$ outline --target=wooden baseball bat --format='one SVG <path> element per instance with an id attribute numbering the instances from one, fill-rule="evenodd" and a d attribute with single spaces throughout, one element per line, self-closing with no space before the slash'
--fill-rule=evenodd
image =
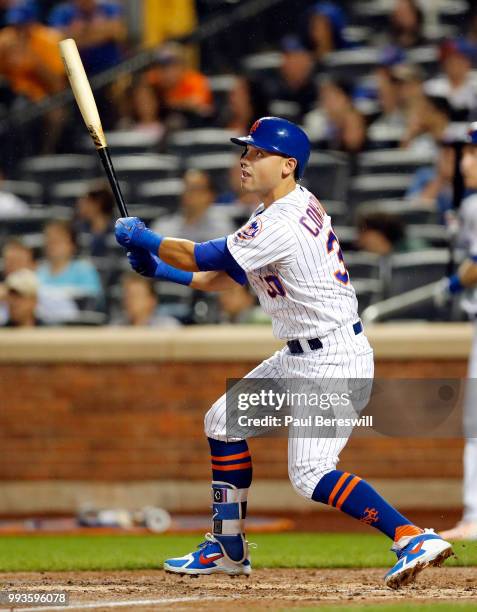
<path id="1" fill-rule="evenodd" d="M 121 216 L 125 217 L 129 216 L 128 212 L 112 162 L 106 141 L 94 96 L 75 42 L 72 38 L 63 40 L 59 43 L 60 51 L 73 93 L 87 128 L 95 146 L 107 176 Z"/>

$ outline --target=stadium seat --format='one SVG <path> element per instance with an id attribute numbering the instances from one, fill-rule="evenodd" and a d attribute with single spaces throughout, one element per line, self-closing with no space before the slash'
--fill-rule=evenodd
<path id="1" fill-rule="evenodd" d="M 124 251 L 123 250 L 120 257 L 118 251 L 114 252 L 111 248 L 111 254 L 101 257 L 90 258 L 91 262 L 92 262 L 99 274 L 104 288 L 108 289 L 118 284 L 123 273 L 130 270 L 130 267 Z"/>
<path id="2" fill-rule="evenodd" d="M 341 201 L 326 199 L 320 203 L 322 203 L 327 213 L 331 218 L 333 225 L 346 225 L 349 219 L 349 210 L 345 202 Z"/>
<path id="3" fill-rule="evenodd" d="M 389 14 L 392 9 L 393 3 L 389 2 L 377 0 L 363 0 L 352 4 L 352 11 L 351 20 L 353 24 L 364 25 L 375 31 L 385 31 L 388 24 L 389 18 Z"/>
<path id="4" fill-rule="evenodd" d="M 230 91 L 235 85 L 236 78 L 234 75 L 226 74 L 217 75 L 208 77 L 208 82 L 213 94 L 215 105 L 217 109 L 222 109 L 227 102 L 227 98 Z"/>
<path id="5" fill-rule="evenodd" d="M 242 64 L 244 69 L 247 73 L 262 76 L 275 75 L 278 71 L 282 62 L 282 56 L 280 52 L 274 51 L 267 51 L 249 55 L 242 59 Z"/>
<path id="6" fill-rule="evenodd" d="M 464 0 L 441 0 L 438 5 L 439 19 L 440 23 L 444 24 L 455 25 L 461 27 L 469 8 L 469 3 Z"/>
<path id="7" fill-rule="evenodd" d="M 382 299 L 382 284 L 379 280 L 371 279 L 364 279 L 358 278 L 354 280 L 352 278 L 352 283 L 355 290 L 358 301 L 358 312 L 360 315 L 362 311 L 370 305 Z"/>
<path id="8" fill-rule="evenodd" d="M 0 183 L 0 191 L 14 194 L 29 204 L 37 204 L 43 202 L 43 188 L 41 183 L 23 180 L 5 180 Z"/>
<path id="9" fill-rule="evenodd" d="M 108 146 L 113 156 L 152 153 L 158 150 L 162 140 L 157 135 L 135 130 L 117 130 L 108 132 L 105 134 Z M 90 136 L 85 136 L 80 143 L 82 150 L 91 151 L 94 149 Z"/>
<path id="10" fill-rule="evenodd" d="M 284 118 L 294 122 L 299 122 L 300 120 L 301 109 L 298 103 L 294 101 L 286 100 L 276 99 L 270 101 L 269 105 L 269 109 L 270 115 Z"/>
<path id="11" fill-rule="evenodd" d="M 194 291 L 189 287 L 172 283 L 164 282 L 156 283 L 156 290 L 158 294 L 162 313 L 166 315 L 172 316 L 185 323 L 191 323 L 193 315 L 192 310 L 192 305 L 194 297 Z"/>
<path id="12" fill-rule="evenodd" d="M 339 241 L 341 247 L 344 252 L 345 260 L 346 262 L 347 252 L 350 251 L 354 251 L 356 247 L 357 230 L 353 227 L 345 226 L 339 226 L 335 225 L 333 229 Z"/>
<path id="13" fill-rule="evenodd" d="M 437 46 L 422 46 L 420 47 L 416 47 L 407 51 L 407 60 L 412 64 L 419 65 L 429 77 L 437 73 L 439 68 L 439 52 Z"/>
<path id="14" fill-rule="evenodd" d="M 156 205 L 173 212 L 178 209 L 180 197 L 183 192 L 184 186 L 183 179 L 174 179 L 168 179 L 145 182 L 138 185 L 136 193 L 138 201 L 146 205 Z"/>
<path id="15" fill-rule="evenodd" d="M 412 178 L 412 174 L 384 174 L 378 175 L 370 174 L 356 177 L 351 181 L 350 195 L 349 200 L 352 206 L 355 207 L 359 204 L 375 200 L 398 198 L 402 198 L 410 183 Z"/>
<path id="16" fill-rule="evenodd" d="M 312 152 L 306 171 L 303 184 L 313 192 L 317 198 L 322 200 L 326 203 L 327 199 L 342 201 L 346 201 L 348 187 L 349 173 L 349 167 L 348 156 L 344 153 L 332 151 L 323 153 Z"/>
<path id="17" fill-rule="evenodd" d="M 375 125 L 371 124 L 367 133 L 367 148 L 372 150 L 377 149 L 381 150 L 382 149 L 395 148 L 399 147 L 405 133 L 404 127 L 394 126 L 395 127 L 380 125 Z"/>
<path id="18" fill-rule="evenodd" d="M 130 199 L 135 201 L 139 198 L 138 190 L 142 182 L 178 177 L 181 169 L 181 164 L 178 157 L 169 155 L 145 154 L 143 155 L 137 155 L 119 156 L 114 161 L 117 176 L 121 180 L 126 182 L 129 188 L 129 195 Z"/>
<path id="19" fill-rule="evenodd" d="M 170 135 L 168 142 L 168 150 L 182 158 L 202 153 L 221 152 L 229 151 L 233 149 L 234 145 L 230 142 L 230 138 L 236 135 L 236 131 L 217 128 L 202 128 L 196 129 L 178 131 Z"/>
<path id="20" fill-rule="evenodd" d="M 60 206 L 65 206 L 72 207 L 80 197 L 84 196 L 91 187 L 92 183 L 91 179 L 86 180 L 60 182 L 52 186 L 49 200 L 53 205 Z M 128 185 L 122 180 L 120 184 L 123 195 L 127 199 L 129 195 Z M 99 179 L 95 179 L 105 181 L 104 176 Z"/>
<path id="21" fill-rule="evenodd" d="M 215 189 L 218 193 L 226 191 L 230 188 L 229 179 L 229 175 L 231 168 L 237 167 L 237 172 L 239 167 L 239 155 L 235 152 L 224 152 L 220 153 L 210 153 L 192 156 L 187 158 L 185 163 L 187 168 L 205 171 L 210 175 Z"/>
<path id="22" fill-rule="evenodd" d="M 390 281 L 387 291 L 388 296 L 394 296 L 430 283 L 438 280 L 446 275 L 449 258 L 449 253 L 448 249 L 430 249 L 428 250 L 392 255 L 389 262 L 390 266 Z"/>
<path id="23" fill-rule="evenodd" d="M 91 178 L 99 173 L 97 157 L 92 155 L 63 154 L 61 155 L 55 155 L 39 156 L 27 158 L 20 164 L 20 171 L 22 178 L 39 183 L 43 186 L 44 190 L 43 197 L 45 201 L 49 200 L 51 187 L 56 183 L 70 180 L 74 181 L 82 179 Z"/>
<path id="24" fill-rule="evenodd" d="M 434 248 L 446 248 L 449 244 L 449 234 L 447 228 L 442 225 L 434 224 L 416 224 L 408 226 L 407 231 L 408 237 L 424 239 L 428 244 Z"/>
<path id="25" fill-rule="evenodd" d="M 4 242 L 7 238 L 15 236 L 19 237 L 23 239 L 25 235 L 41 236 L 45 223 L 52 219 L 57 219 L 63 217 L 58 212 L 56 208 L 47 206 L 40 208 L 35 208 L 30 210 L 27 216 L 13 217 L 6 219 L 2 219 L 0 226 L 0 242 Z M 36 238 L 30 238 L 35 244 L 32 246 L 38 246 Z"/>
<path id="26" fill-rule="evenodd" d="M 359 205 L 356 210 L 356 215 L 371 213 L 384 213 L 399 216 L 405 224 L 424 224 L 428 223 L 435 224 L 437 219 L 437 213 L 429 209 L 428 205 L 420 205 L 405 199 L 391 199 L 387 200 L 375 200 L 368 202 L 364 202 Z"/>
<path id="27" fill-rule="evenodd" d="M 432 166 L 435 160 L 433 155 L 424 155 L 418 152 L 412 150 L 391 148 L 377 151 L 372 151 L 359 154 L 357 160 L 357 168 L 358 174 L 363 174 L 404 173 L 410 173 L 423 166 Z"/>
<path id="28" fill-rule="evenodd" d="M 382 258 L 377 254 L 361 251 L 344 253 L 345 264 L 350 274 L 351 279 L 354 284 L 354 279 L 372 279 L 376 280 L 380 278 L 381 272 L 381 266 Z"/>
<path id="29" fill-rule="evenodd" d="M 164 206 L 160 206 L 152 204 L 141 204 L 143 203 L 135 204 L 136 203 L 128 204 L 128 208 L 131 214 L 138 217 L 144 221 L 148 225 L 160 217 L 167 215 L 172 211 Z"/>
<path id="30" fill-rule="evenodd" d="M 349 79 L 355 79 L 362 76 L 366 76 L 376 68 L 379 62 L 379 49 L 372 47 L 363 47 L 346 50 L 340 50 L 328 53 L 325 57 L 323 63 L 324 70 L 334 78 Z"/>

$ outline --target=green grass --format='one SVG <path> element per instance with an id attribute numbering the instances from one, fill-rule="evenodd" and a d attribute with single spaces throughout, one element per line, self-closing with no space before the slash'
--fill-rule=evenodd
<path id="1" fill-rule="evenodd" d="M 32 536 L 0 536 L 0 571 L 44 571 L 89 570 L 152 569 L 162 567 L 162 562 L 168 557 L 181 555 L 193 550 L 200 541 L 201 536 L 189 535 L 145 535 L 129 536 L 125 535 L 85 536 L 36 535 Z M 396 557 L 389 551 L 389 541 L 381 535 L 305 533 L 282 533 L 251 536 L 250 539 L 258 544 L 258 548 L 252 551 L 254 567 L 259 568 L 333 568 L 389 567 Z M 477 542 L 458 544 L 455 548 L 457 559 L 451 559 L 446 564 L 464 566 L 477 565 Z"/>

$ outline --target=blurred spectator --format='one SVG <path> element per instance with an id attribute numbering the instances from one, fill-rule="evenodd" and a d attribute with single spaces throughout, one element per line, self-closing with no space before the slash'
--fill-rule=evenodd
<path id="1" fill-rule="evenodd" d="M 351 88 L 349 84 L 341 81 L 327 79 L 320 84 L 319 107 L 307 114 L 304 120 L 305 128 L 312 139 L 326 141 L 329 148 L 354 153 L 362 150 L 366 142 L 366 124 L 364 118 L 354 106 L 351 94 Z"/>
<path id="2" fill-rule="evenodd" d="M 417 102 L 408 114 L 408 121 L 406 133 L 401 144 L 403 146 L 424 154 L 437 154 L 437 145 L 442 139 L 450 124 L 451 110 L 447 101 L 443 98 L 425 96 Z"/>
<path id="3" fill-rule="evenodd" d="M 153 224 L 152 229 L 159 232 L 163 235 L 187 239 L 197 242 L 201 242 L 227 235 L 235 231 L 230 222 L 212 205 L 215 201 L 215 191 L 212 185 L 210 176 L 205 172 L 197 170 L 188 170 L 184 175 L 184 189 L 181 199 L 181 208 L 179 212 L 160 219 Z"/>
<path id="4" fill-rule="evenodd" d="M 222 323 L 247 324 L 266 324 L 271 322 L 270 317 L 258 306 L 256 298 L 248 286 L 238 286 L 228 291 L 218 293 L 219 311 L 219 318 Z"/>
<path id="5" fill-rule="evenodd" d="M 219 122 L 226 128 L 235 130 L 239 132 L 249 131 L 248 130 L 257 117 L 268 115 L 268 105 L 266 97 L 261 87 L 256 81 L 244 76 L 236 76 L 233 86 L 228 93 L 227 104 L 223 118 Z"/>
<path id="6" fill-rule="evenodd" d="M 120 129 L 135 131 L 151 135 L 157 137 L 158 141 L 163 138 L 165 131 L 165 126 L 161 119 L 159 98 L 154 88 L 147 83 L 139 82 L 127 88 L 124 95 L 126 110 L 126 116 L 122 117 L 117 126 Z"/>
<path id="7" fill-rule="evenodd" d="M 429 95 L 447 99 L 452 109 L 452 120 L 457 121 L 467 121 L 470 112 L 477 107 L 476 81 L 472 74 L 472 64 L 476 57 L 476 47 L 464 39 L 460 38 L 443 42 L 440 55 L 441 66 L 444 74 L 428 81 L 424 85 L 425 92 Z"/>
<path id="8" fill-rule="evenodd" d="M 287 36 L 282 41 L 282 61 L 278 77 L 271 78 L 265 84 L 266 95 L 269 101 L 285 101 L 297 105 L 297 118 L 310 111 L 313 106 L 316 96 L 316 88 L 313 75 L 314 65 L 312 55 L 295 36 Z"/>
<path id="9" fill-rule="evenodd" d="M 3 187 L 4 179 L 5 177 L 0 169 L 0 218 L 4 218 L 26 216 L 29 211 L 29 205 L 16 195 L 7 191 Z"/>
<path id="10" fill-rule="evenodd" d="M 59 324 L 72 321 L 78 316 L 78 308 L 74 301 L 68 296 L 66 296 L 52 288 L 40 286 L 38 294 L 37 315 L 45 324 Z M 20 270 L 28 269 L 29 270 L 36 271 L 36 264 L 32 249 L 16 238 L 11 238 L 3 245 L 2 254 L 2 265 L 4 278 Z M 4 284 L 0 284 L 0 325 L 6 321 L 8 314 L 8 309 L 6 303 L 6 292 Z"/>
<path id="11" fill-rule="evenodd" d="M 410 185 L 406 193 L 406 198 L 412 201 L 416 201 L 420 204 L 427 204 L 439 214 L 440 221 L 444 224 L 446 212 L 452 209 L 453 203 L 453 181 L 455 166 L 455 149 L 452 143 L 444 140 L 440 142 L 439 154 L 436 163 L 434 167 L 423 167 L 416 170 Z"/>
<path id="12" fill-rule="evenodd" d="M 96 306 L 99 306 L 102 296 L 102 290 L 99 276 L 93 265 L 86 260 L 75 259 L 77 248 L 76 237 L 70 223 L 63 221 L 51 221 L 46 225 L 44 233 L 45 243 L 45 258 L 38 268 L 38 276 L 42 287 L 53 288 L 67 296 L 77 299 L 82 298 L 92 298 Z"/>
<path id="13" fill-rule="evenodd" d="M 423 33 L 424 17 L 422 12 L 415 0 L 396 0 L 394 7 L 389 17 L 388 38 L 390 42 L 406 49 L 421 45 L 425 43 L 425 38 Z"/>
<path id="14" fill-rule="evenodd" d="M 64 69 L 57 44 L 61 38 L 56 31 L 41 24 L 37 21 L 35 4 L 30 0 L 13 5 L 7 12 L 6 19 L 8 26 L 0 31 L 0 74 L 6 78 L 15 94 L 31 101 L 37 101 L 45 96 L 56 92 L 64 87 Z"/>
<path id="15" fill-rule="evenodd" d="M 387 67 L 381 67 L 376 70 L 375 76 L 377 84 L 378 96 L 381 112 L 378 118 L 373 122 L 373 126 L 386 127 L 400 127 L 404 128 L 406 124 L 406 119 L 404 109 L 401 103 L 399 84 L 393 77 L 391 70 Z"/>
<path id="16" fill-rule="evenodd" d="M 141 276 L 133 272 L 128 272 L 123 276 L 121 284 L 122 290 L 122 298 L 123 314 L 116 324 L 136 326 L 173 327 L 178 327 L 180 324 L 178 320 L 173 317 L 160 314 L 159 309 L 159 301 L 155 291 L 153 281 L 147 278 Z"/>
<path id="17" fill-rule="evenodd" d="M 400 108 L 402 108 L 407 115 L 413 107 L 424 98 L 423 84 L 424 82 L 424 72 L 420 66 L 410 64 L 403 63 L 393 66 L 390 70 L 390 75 L 393 82 L 397 85 L 398 91 L 398 103 Z"/>
<path id="18" fill-rule="evenodd" d="M 127 36 L 120 3 L 110 1 L 88 0 L 70 0 L 53 9 L 49 18 L 49 23 L 61 33 L 61 38 L 74 38 L 78 46 L 87 74 L 94 74 L 108 69 L 119 63 L 122 57 L 121 45 Z"/>
<path id="19" fill-rule="evenodd" d="M 342 8 L 331 2 L 318 2 L 309 10 L 308 33 L 308 38 L 314 57 L 317 62 L 321 62 L 329 52 L 347 47 L 348 45 L 344 37 L 344 31 L 346 24 L 346 17 Z"/>
<path id="20" fill-rule="evenodd" d="M 104 256 L 108 254 L 108 238 L 113 235 L 114 231 L 113 215 L 115 203 L 113 195 L 109 187 L 101 182 L 92 186 L 83 197 L 79 198 L 76 211 L 78 223 L 76 228 L 81 237 L 81 243 L 89 256 L 96 257 Z"/>
<path id="21" fill-rule="evenodd" d="M 202 120 L 211 116 L 213 109 L 213 98 L 208 79 L 201 73 L 187 66 L 184 48 L 177 43 L 168 43 L 159 49 L 156 55 L 155 66 L 146 73 L 146 81 L 154 87 L 159 96 L 162 105 L 163 104 L 170 123 L 178 123 L 177 127 L 182 127 L 178 124 L 182 119 L 173 113 L 183 114 L 182 120 L 192 122 Z"/>
<path id="22" fill-rule="evenodd" d="M 5 281 L 6 295 L 6 300 L 8 311 L 8 318 L 4 325 L 6 327 L 34 327 L 42 324 L 41 320 L 37 317 L 36 313 L 39 285 L 36 274 L 32 270 L 26 269 L 21 269 L 8 275 Z"/>
<path id="23" fill-rule="evenodd" d="M 32 249 L 26 245 L 18 238 L 9 238 L 4 244 L 2 250 L 2 270 L 4 278 L 16 271 L 22 269 L 29 269 L 33 270 L 35 266 L 34 258 Z"/>
<path id="24" fill-rule="evenodd" d="M 394 253 L 401 253 L 415 251 L 424 249 L 428 247 L 427 243 L 420 239 L 411 238 L 407 236 L 404 223 L 398 216 L 386 213 L 368 213 L 360 216 L 357 223 L 358 233 L 358 246 L 362 250 L 384 256 Z"/>

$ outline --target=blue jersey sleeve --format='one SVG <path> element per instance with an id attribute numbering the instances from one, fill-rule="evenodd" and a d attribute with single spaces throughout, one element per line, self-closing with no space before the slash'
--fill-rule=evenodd
<path id="1" fill-rule="evenodd" d="M 241 285 L 245 285 L 247 281 L 246 273 L 239 265 L 233 257 L 230 252 L 227 245 L 227 238 L 221 238 L 202 243 L 195 244 L 194 253 L 197 265 L 200 271 L 216 271 L 223 270 L 235 281 Z"/>

